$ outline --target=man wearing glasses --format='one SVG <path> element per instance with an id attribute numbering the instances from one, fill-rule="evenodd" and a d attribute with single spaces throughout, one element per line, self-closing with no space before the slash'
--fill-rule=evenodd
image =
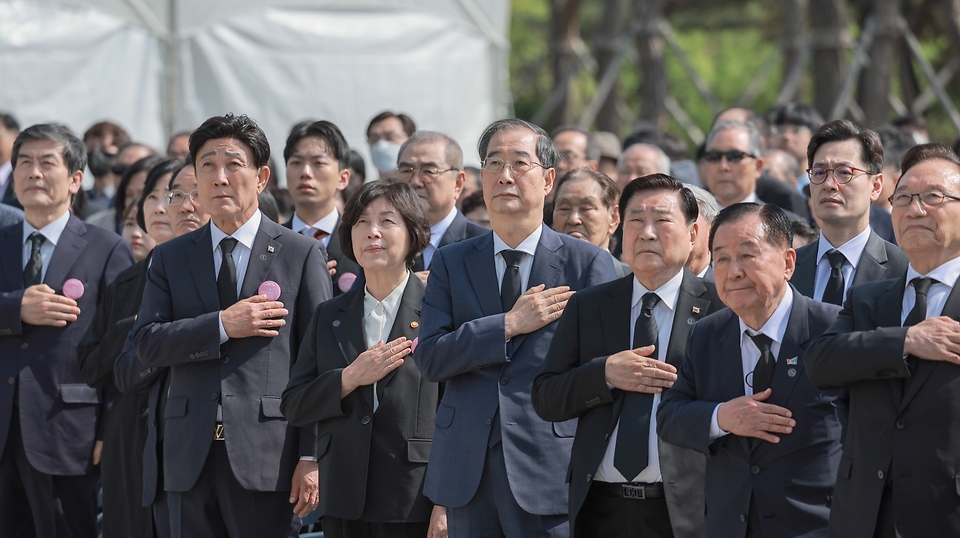
<path id="1" fill-rule="evenodd" d="M 807 150 L 812 208 L 814 214 L 822 223 L 819 240 L 797 250 L 797 268 L 791 282 L 802 295 L 840 306 L 850 286 L 873 281 L 901 277 L 907 270 L 908 259 L 898 247 L 882 239 L 869 227 L 871 205 L 883 190 L 883 149 L 880 138 L 875 131 L 861 128 L 847 120 L 835 120 L 821 126 L 812 136 Z"/>
<path id="2" fill-rule="evenodd" d="M 763 160 L 760 156 L 761 150 L 761 140 L 759 131 L 752 123 L 737 121 L 723 121 L 714 127 L 708 136 L 705 150 L 702 157 L 706 164 L 702 167 L 703 179 L 709 191 L 714 195 L 721 207 L 725 207 L 742 202 L 767 203 L 756 196 L 756 185 L 763 169 Z"/>
<path id="3" fill-rule="evenodd" d="M 808 376 L 818 387 L 849 387 L 850 408 L 849 425 L 834 492 L 829 526 L 830 536 L 857 538 L 905 536 L 960 536 L 960 474 L 956 465 L 960 449 L 960 359 L 960 296 L 955 289 L 960 267 L 960 159 L 944 144 L 924 144 L 911 148 L 903 159 L 903 174 L 890 200 L 896 237 L 910 261 L 907 273 L 894 280 L 867 283 L 853 288 L 835 324 L 809 346 L 803 358 Z"/>
<path id="4" fill-rule="evenodd" d="M 541 420 L 532 408 L 531 393 L 532 383 L 544 360 L 558 321 L 572 292 L 616 278 L 611 255 L 585 241 L 554 232 L 543 224 L 544 198 L 552 190 L 559 154 L 549 136 L 539 127 L 521 120 L 509 119 L 492 123 L 479 139 L 483 191 L 493 231 L 440 249 L 433 255 L 429 281 L 424 294 L 419 343 L 413 355 L 424 380 L 447 383 L 435 420 L 436 427 L 423 493 L 436 504 L 446 506 L 450 536 L 567 537 L 568 488 L 565 483 L 576 426 L 575 421 L 552 423 Z"/>
<path id="5" fill-rule="evenodd" d="M 426 211 L 431 228 L 431 235 L 429 243 L 424 251 L 415 261 L 413 269 L 421 279 L 426 280 L 433 257 L 439 248 L 466 239 L 485 234 L 488 230 L 468 220 L 455 206 L 466 179 L 463 169 L 463 153 L 457 142 L 442 133 L 426 131 L 417 131 L 401 146 L 396 171 L 398 180 L 410 185 L 418 195 Z"/>

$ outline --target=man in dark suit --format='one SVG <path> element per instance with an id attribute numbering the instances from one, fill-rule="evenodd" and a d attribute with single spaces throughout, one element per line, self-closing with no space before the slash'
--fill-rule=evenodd
<path id="1" fill-rule="evenodd" d="M 287 188 L 295 204 L 295 214 L 284 226 L 298 233 L 317 239 L 324 247 L 332 274 L 334 296 L 350 289 L 353 283 L 360 274 L 359 266 L 342 253 L 338 232 L 341 216 L 336 207 L 336 194 L 347 187 L 351 172 L 349 167 L 350 149 L 339 128 L 328 121 L 306 122 L 295 125 L 288 136 L 284 150 L 286 165 Z M 340 278 L 349 274 L 341 285 Z"/>
<path id="2" fill-rule="evenodd" d="M 23 211 L 12 206 L 0 203 L 0 227 L 10 226 L 22 222 L 24 218 L 24 214 Z"/>
<path id="3" fill-rule="evenodd" d="M 835 120 L 823 125 L 813 134 L 808 147 L 808 164 L 813 212 L 821 224 L 820 239 L 797 250 L 797 267 L 791 282 L 802 295 L 840 306 L 850 286 L 885 279 L 898 278 L 906 273 L 908 260 L 900 249 L 884 240 L 871 229 L 870 222 L 872 203 L 882 192 L 883 147 L 876 131 L 861 128 L 847 120 Z"/>
<path id="4" fill-rule="evenodd" d="M 397 180 L 411 185 L 423 204 L 431 227 L 430 241 L 423 253 L 415 260 L 413 269 L 425 283 L 433 257 L 438 249 L 465 239 L 486 234 L 489 230 L 468 220 L 455 206 L 466 179 L 466 174 L 463 169 L 463 155 L 459 144 L 447 136 L 437 132 L 417 131 L 401 145 L 398 161 Z"/>
<path id="5" fill-rule="evenodd" d="M 77 346 L 93 318 L 107 285 L 134 261 L 130 246 L 116 234 L 83 223 L 69 212 L 71 200 L 80 189 L 87 155 L 82 141 L 62 125 L 35 125 L 21 132 L 13 146 L 13 177 L 16 193 L 25 208 L 25 221 L 0 229 L 0 317 L 0 389 L 0 530 L 8 536 L 96 537 L 96 493 L 101 442 L 95 441 L 101 409 L 101 393 L 85 384 L 78 369 Z M 77 279 L 85 286 L 82 296 L 75 300 L 62 295 L 67 279 Z"/>
<path id="6" fill-rule="evenodd" d="M 660 400 L 660 393 L 671 386 L 684 356 L 687 335 L 693 322 L 722 307 L 713 285 L 702 281 L 684 267 L 696 239 L 698 206 L 694 194 L 677 179 L 657 173 L 634 180 L 624 188 L 619 205 L 624 218 L 624 246 L 633 272 L 627 277 L 580 291 L 569 300 L 532 391 L 533 406 L 544 421 L 562 421 L 579 417 L 568 479 L 570 485 L 569 514 L 573 537 L 654 536 L 703 537 L 705 458 L 701 453 L 658 442 L 655 419 L 651 414 Z"/>
<path id="7" fill-rule="evenodd" d="M 584 241 L 552 231 L 542 224 L 544 198 L 552 187 L 559 155 L 548 136 L 542 129 L 523 120 L 494 121 L 481 136 L 479 145 L 485 198 L 494 232 L 445 247 L 435 253 L 425 294 L 419 344 L 413 356 L 425 380 L 448 383 L 435 418 L 436 427 L 423 493 L 436 504 L 447 507 L 450 536 L 567 536 L 567 489 L 564 483 L 575 427 L 572 421 L 551 424 L 536 416 L 530 398 L 530 390 L 571 292 L 613 279 L 615 273 L 609 254 Z"/>
<path id="8" fill-rule="evenodd" d="M 22 209 L 14 191 L 12 153 L 14 143 L 19 133 L 19 125 L 12 115 L 0 111 L 0 204 L 13 207 L 17 209 Z"/>
<path id="9" fill-rule="evenodd" d="M 310 318 L 318 304 L 331 296 L 330 280 L 317 242 L 273 223 L 259 212 L 256 198 L 268 182 L 269 145 L 263 132 L 249 117 L 228 115 L 210 118 L 190 136 L 191 159 L 196 165 L 198 199 L 212 217 L 209 225 L 160 245 L 154 252 L 134 337 L 137 356 L 146 367 L 169 366 L 164 422 L 163 470 L 173 536 L 283 536 L 300 525 L 291 508 L 303 516 L 317 505 L 316 427 L 292 428 L 279 411 L 280 397 Z M 257 291 L 266 280 L 280 284 L 280 300 L 272 301 Z"/>
<path id="10" fill-rule="evenodd" d="M 676 383 L 664 396 L 657 412 L 658 432 L 663 441 L 706 453 L 706 537 L 825 536 L 836 469 L 840 458 L 842 429 L 846 416 L 845 391 L 820 391 L 804 376 L 801 355 L 811 339 L 820 335 L 836 318 L 839 307 L 805 298 L 788 284 L 796 258 L 791 246 L 792 227 L 784 212 L 774 205 L 738 204 L 720 211 L 712 231 L 711 242 L 718 295 L 729 308 L 704 318 L 693 327 Z"/>
<path id="11" fill-rule="evenodd" d="M 903 174 L 891 199 L 893 220 L 899 241 L 910 261 L 909 270 L 899 279 L 868 283 L 852 288 L 836 323 L 810 346 L 804 358 L 810 378 L 819 387 L 848 387 L 851 405 L 850 426 L 839 467 L 829 527 L 831 537 L 960 536 L 960 473 L 957 468 L 957 455 L 960 451 L 960 355 L 960 293 L 955 286 L 960 270 L 960 159 L 943 144 L 924 144 L 910 149 L 903 161 Z"/>

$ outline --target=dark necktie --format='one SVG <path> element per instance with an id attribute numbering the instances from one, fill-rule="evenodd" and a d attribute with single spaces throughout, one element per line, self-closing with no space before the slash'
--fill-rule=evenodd
<path id="1" fill-rule="evenodd" d="M 625 391 L 623 407 L 621 412 L 614 456 L 614 466 L 624 477 L 627 481 L 631 481 L 648 466 L 649 458 L 648 444 L 650 432 L 650 418 L 654 396 L 650 394 Z M 648 292 L 643 296 L 641 310 L 635 324 L 633 344 L 633 349 L 651 345 L 658 346 L 658 327 L 653 310 L 660 298 L 656 293 Z M 650 357 L 655 359 L 659 356 L 656 348 Z"/>
<path id="2" fill-rule="evenodd" d="M 760 357 L 753 371 L 753 393 L 757 394 L 762 392 L 771 386 L 776 363 L 771 350 L 772 339 L 762 333 L 755 335 L 749 335 L 760 351 Z"/>
<path id="3" fill-rule="evenodd" d="M 841 270 L 846 258 L 840 251 L 833 249 L 827 252 L 827 256 L 831 267 L 830 275 L 823 293 L 822 302 L 831 304 L 842 305 L 845 284 L 843 275 Z"/>
<path id="4" fill-rule="evenodd" d="M 42 259 L 40 251 L 42 245 L 46 239 L 40 232 L 32 232 L 28 239 L 31 243 L 31 253 L 24 270 L 24 287 L 27 288 L 34 285 L 42 283 Z"/>
<path id="5" fill-rule="evenodd" d="M 927 296 L 934 279 L 927 277 L 916 277 L 911 282 L 914 288 L 916 297 L 914 306 L 907 316 L 902 327 L 909 327 L 917 324 L 926 319 L 928 302 Z M 919 359 L 911 355 L 907 357 L 907 361 L 911 374 L 915 371 L 919 363 Z M 909 378 L 906 378 L 905 384 L 909 384 Z"/>
<path id="6" fill-rule="evenodd" d="M 319 240 L 325 238 L 330 235 L 329 233 L 323 230 L 317 229 L 312 235 L 313 238 Z"/>
<path id="7" fill-rule="evenodd" d="M 521 280 L 519 267 L 524 255 L 523 251 L 511 250 L 502 250 L 501 255 L 506 263 L 506 267 L 501 285 L 501 302 L 504 313 L 509 312 L 513 307 L 521 295 Z"/>
<path id="8" fill-rule="evenodd" d="M 237 278 L 235 262 L 232 253 L 238 242 L 237 240 L 231 237 L 227 237 L 221 240 L 220 245 L 222 256 L 222 260 L 217 280 L 217 285 L 221 309 L 225 310 L 237 302 Z"/>

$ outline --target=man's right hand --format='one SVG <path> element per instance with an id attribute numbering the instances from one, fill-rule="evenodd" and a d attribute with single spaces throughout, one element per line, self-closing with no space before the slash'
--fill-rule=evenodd
<path id="1" fill-rule="evenodd" d="M 56 294 L 54 290 L 45 284 L 38 284 L 27 288 L 24 292 L 21 304 L 21 318 L 22 322 L 33 325 L 42 325 L 58 327 L 63 327 L 69 322 L 76 321 L 80 311 L 75 300 Z"/>
<path id="2" fill-rule="evenodd" d="M 512 309 L 506 313 L 505 320 L 506 339 L 510 339 L 521 334 L 531 333 L 560 318 L 569 299 L 574 294 L 568 286 L 560 286 L 555 288 L 545 289 L 545 285 L 541 284 L 531 288 L 519 298 Z"/>
<path id="3" fill-rule="evenodd" d="M 278 301 L 268 301 L 266 295 L 257 295 L 239 301 L 220 313 L 220 317 L 224 330 L 230 338 L 243 338 L 255 336 L 268 337 L 274 337 L 279 335 L 277 329 L 285 324 L 284 316 L 288 315 L 288 311 L 284 307 L 283 303 Z"/>
<path id="4" fill-rule="evenodd" d="M 904 344 L 903 355 L 912 355 L 923 360 L 944 361 L 960 365 L 960 323 L 944 315 L 932 318 L 926 319 L 908 329 Z"/>
<path id="5" fill-rule="evenodd" d="M 722 430 L 745 437 L 755 437 L 773 443 L 778 443 L 780 439 L 772 433 L 790 434 L 796 425 L 796 421 L 792 419 L 792 412 L 785 408 L 771 404 L 762 403 L 773 393 L 769 388 L 758 394 L 736 398 L 720 405 L 717 414 L 717 423 Z"/>
<path id="6" fill-rule="evenodd" d="M 661 393 L 665 389 L 672 387 L 677 378 L 675 367 L 669 364 L 649 357 L 655 350 L 655 346 L 646 346 L 640 348 L 622 351 L 608 357 L 605 363 L 605 381 L 618 389 L 626 391 L 653 394 Z"/>

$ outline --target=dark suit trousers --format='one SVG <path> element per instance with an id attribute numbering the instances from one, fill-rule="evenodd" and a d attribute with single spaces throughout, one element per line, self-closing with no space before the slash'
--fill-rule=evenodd
<path id="1" fill-rule="evenodd" d="M 673 538 L 674 534 L 671 525 L 665 497 L 644 500 L 630 499 L 598 493 L 595 488 L 591 488 L 577 517 L 576 526 L 579 538 L 629 537 L 656 538 Z"/>
<path id="2" fill-rule="evenodd" d="M 27 458 L 22 439 L 18 407 L 14 405 L 12 412 L 12 418 L 6 446 L 0 464 L 0 533 L 5 537 L 16 538 L 29 536 L 67 538 L 96 538 L 96 501 L 99 478 L 98 474 L 75 476 L 48 475 L 33 468 Z"/>
<path id="3" fill-rule="evenodd" d="M 170 516 L 170 530 L 173 538 L 191 538 L 195 537 L 214 538 L 274 538 L 288 536 L 294 525 L 299 531 L 300 519 L 292 511 L 293 505 L 288 502 L 290 491 L 262 492 L 245 490 L 235 478 L 229 462 L 225 442 L 214 441 L 197 482 L 192 489 L 186 492 L 167 492 L 167 500 Z"/>
<path id="4" fill-rule="evenodd" d="M 101 462 L 101 474 L 103 493 L 103 537 L 108 538 L 134 536 L 148 538 L 153 536 L 152 508 L 142 506 L 143 472 L 143 453 L 146 435 L 145 411 L 147 404 L 146 395 L 117 393 L 106 419 L 107 423 L 105 428 L 103 454 Z"/>
<path id="5" fill-rule="evenodd" d="M 325 538 L 424 538 L 427 534 L 429 522 L 391 523 L 366 522 L 357 520 L 348 520 L 332 517 L 322 517 L 321 522 Z"/>

